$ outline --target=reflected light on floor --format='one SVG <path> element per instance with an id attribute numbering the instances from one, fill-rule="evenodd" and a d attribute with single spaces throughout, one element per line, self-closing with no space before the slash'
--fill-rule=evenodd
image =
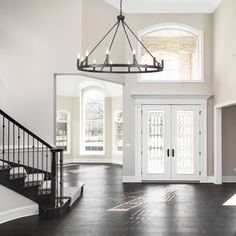
<path id="1" fill-rule="evenodd" d="M 236 206 L 236 194 L 234 194 L 231 198 L 224 203 L 223 206 Z"/>

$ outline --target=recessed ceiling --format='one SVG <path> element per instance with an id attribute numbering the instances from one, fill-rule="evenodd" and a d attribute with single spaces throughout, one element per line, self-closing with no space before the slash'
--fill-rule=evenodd
<path id="1" fill-rule="evenodd" d="M 213 13 L 216 9 L 222 0 L 123 0 L 123 7 L 125 12 L 128 13 Z M 119 9 L 119 4 L 120 0 L 103 0 L 106 2 L 115 7 Z"/>

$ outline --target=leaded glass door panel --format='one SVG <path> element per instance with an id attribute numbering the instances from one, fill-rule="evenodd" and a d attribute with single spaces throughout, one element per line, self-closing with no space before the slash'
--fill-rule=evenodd
<path id="1" fill-rule="evenodd" d="M 160 106 L 162 105 L 147 105 L 143 107 L 143 128 L 142 126 L 143 132 L 143 163 L 142 161 L 143 169 L 143 180 L 170 180 L 170 162 L 169 151 L 167 151 L 170 145 L 170 106 L 168 105 Z"/>
<path id="2" fill-rule="evenodd" d="M 189 105 L 180 106 L 182 105 L 175 106 L 172 106 L 172 146 L 173 152 L 172 159 L 171 164 L 172 162 L 172 180 L 188 180 L 190 181 L 199 180 L 199 141 L 200 137 L 199 132 L 199 106 Z"/>
<path id="3" fill-rule="evenodd" d="M 199 181 L 199 141 L 201 137 L 199 134 L 199 105 L 143 105 L 142 130 L 142 174 L 143 180 L 164 181 L 162 180 L 171 181 Z"/>

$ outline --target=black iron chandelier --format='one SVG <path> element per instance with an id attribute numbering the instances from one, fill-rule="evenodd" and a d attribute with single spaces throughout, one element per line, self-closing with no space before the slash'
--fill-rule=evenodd
<path id="1" fill-rule="evenodd" d="M 117 17 L 117 21 L 105 35 L 91 51 L 91 53 L 87 50 L 84 58 L 78 55 L 77 60 L 77 69 L 80 71 L 99 73 L 118 73 L 122 74 L 127 73 L 146 73 L 159 72 L 163 71 L 164 67 L 164 61 L 158 62 L 157 60 L 139 39 L 131 29 L 125 21 L 125 17 L 122 10 L 122 0 L 120 0 L 120 13 Z M 128 62 L 127 64 L 123 63 L 113 63 L 110 59 L 110 53 L 112 49 L 117 33 L 120 27 L 122 27 L 124 31 L 127 40 L 132 53 L 132 62 Z M 106 52 L 105 59 L 103 64 L 97 64 L 95 58 L 91 64 L 90 57 L 91 55 L 107 37 L 107 36 L 113 32 L 114 30 L 114 34 L 110 44 Z M 128 33 L 131 33 L 134 37 L 144 49 L 148 53 L 152 60 L 152 64 L 139 64 L 136 55 L 136 51 L 132 45 L 130 38 Z"/>

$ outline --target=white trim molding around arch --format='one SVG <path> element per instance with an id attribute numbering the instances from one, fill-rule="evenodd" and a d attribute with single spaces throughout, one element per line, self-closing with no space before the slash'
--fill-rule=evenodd
<path id="1" fill-rule="evenodd" d="M 202 137 L 200 141 L 199 146 L 201 154 L 199 165 L 200 175 L 200 182 L 203 183 L 209 182 L 207 174 L 207 104 L 208 100 L 213 94 L 197 95 L 159 95 L 133 94 L 132 96 L 134 100 L 135 108 L 135 176 L 123 176 L 123 182 L 143 182 L 142 177 L 142 152 L 143 154 L 142 145 L 142 107 L 145 105 L 199 105 L 200 112 L 202 117 L 200 120 L 199 125 L 201 132 Z"/>

